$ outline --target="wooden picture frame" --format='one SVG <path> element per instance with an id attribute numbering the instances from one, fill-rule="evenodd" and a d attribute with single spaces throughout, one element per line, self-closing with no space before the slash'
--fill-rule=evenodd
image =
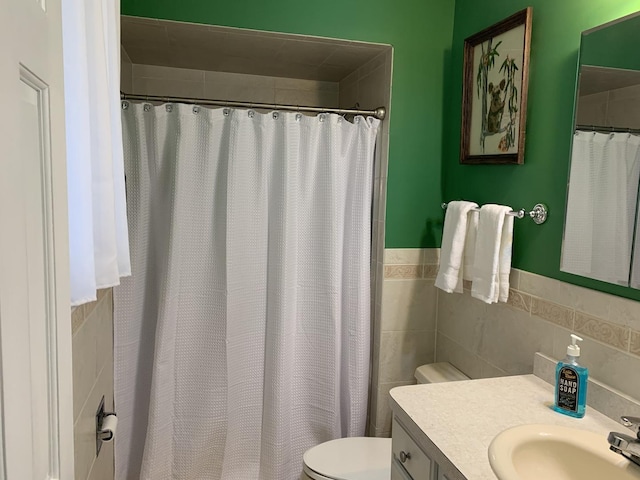
<path id="1" fill-rule="evenodd" d="M 528 7 L 466 39 L 464 43 L 464 66 L 460 163 L 465 164 L 524 164 L 524 152 L 529 62 L 531 31 L 532 8 Z"/>

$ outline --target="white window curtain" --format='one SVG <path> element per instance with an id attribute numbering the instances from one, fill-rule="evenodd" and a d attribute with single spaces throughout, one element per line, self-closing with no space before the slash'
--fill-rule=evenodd
<path id="1" fill-rule="evenodd" d="M 622 285 L 628 285 L 640 169 L 640 137 L 624 133 L 607 134 L 582 131 L 577 131 L 574 136 L 566 219 L 561 266 L 563 271 Z"/>
<path id="2" fill-rule="evenodd" d="M 79 305 L 96 299 L 96 289 L 118 286 L 120 277 L 130 275 L 130 267 L 125 198 L 121 118 L 120 113 L 120 33 L 119 29 L 120 5 L 118 0 L 63 0 L 63 33 L 66 115 L 71 291 L 71 305 Z"/>

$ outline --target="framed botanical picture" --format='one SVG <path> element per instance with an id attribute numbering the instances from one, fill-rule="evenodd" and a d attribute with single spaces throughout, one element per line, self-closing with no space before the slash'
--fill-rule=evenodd
<path id="1" fill-rule="evenodd" d="M 524 159 L 525 131 L 532 8 L 528 7 L 466 39 L 464 43 L 464 67 L 460 164 L 522 164 Z"/>

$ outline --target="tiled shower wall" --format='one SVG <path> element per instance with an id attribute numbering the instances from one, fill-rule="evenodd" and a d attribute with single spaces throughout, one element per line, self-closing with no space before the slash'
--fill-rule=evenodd
<path id="1" fill-rule="evenodd" d="M 114 475 L 113 443 L 103 444 L 100 454 L 96 457 L 96 431 L 95 416 L 101 397 L 105 396 L 105 409 L 113 412 L 113 303 L 112 289 L 98 290 L 97 301 L 77 307 L 72 311 L 73 396 L 75 480 L 112 480 Z"/>
<path id="2" fill-rule="evenodd" d="M 126 92 L 134 94 L 198 98 L 262 103 L 338 107 L 338 83 L 233 73 L 198 70 L 149 65 L 133 64 L 132 69 L 132 85 Z"/>
<path id="3" fill-rule="evenodd" d="M 396 386 L 415 384 L 414 371 L 419 365 L 434 362 L 437 306 L 437 294 L 434 284 L 437 269 L 439 249 L 385 249 L 384 254 L 382 293 L 376 308 L 379 313 L 376 330 L 378 334 L 374 336 L 371 406 L 372 412 L 369 429 L 371 435 L 387 437 L 391 432 L 391 413 L 389 405 L 389 390 Z"/>
<path id="4" fill-rule="evenodd" d="M 577 124 L 586 125 L 611 126 L 629 128 L 640 128 L 640 85 L 635 85 L 627 87 L 616 89 L 579 97 L 577 113 Z"/>
<path id="5" fill-rule="evenodd" d="M 640 302 L 635 301 L 588 289 L 520 270 L 512 270 L 509 303 L 488 305 L 471 297 L 468 289 L 462 294 L 449 294 L 438 291 L 438 318 L 436 348 L 436 361 L 448 361 L 473 378 L 532 373 L 534 352 L 538 351 L 556 359 L 565 357 L 571 331 L 585 338 L 581 345 L 581 363 L 589 368 L 591 377 L 636 399 L 640 398 Z"/>

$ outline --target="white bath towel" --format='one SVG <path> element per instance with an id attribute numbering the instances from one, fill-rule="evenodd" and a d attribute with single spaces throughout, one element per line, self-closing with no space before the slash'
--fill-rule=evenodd
<path id="1" fill-rule="evenodd" d="M 463 201 L 451 201 L 448 205 L 445 217 L 440 258 L 440 266 L 435 282 L 435 286 L 448 293 L 456 292 L 461 294 L 463 276 L 461 270 L 463 263 L 469 210 L 478 206 L 476 203 Z"/>
<path id="2" fill-rule="evenodd" d="M 512 207 L 491 204 L 481 206 L 479 216 L 473 273 L 472 296 L 488 303 L 495 303 L 499 300 L 506 301 L 508 297 L 509 279 L 512 246 L 513 218 L 505 215 L 510 211 Z"/>
<path id="3" fill-rule="evenodd" d="M 475 255 L 476 242 L 479 216 L 479 212 L 475 211 L 471 211 L 468 215 L 468 220 L 465 244 L 463 266 L 463 280 L 473 281 L 473 270 Z"/>

